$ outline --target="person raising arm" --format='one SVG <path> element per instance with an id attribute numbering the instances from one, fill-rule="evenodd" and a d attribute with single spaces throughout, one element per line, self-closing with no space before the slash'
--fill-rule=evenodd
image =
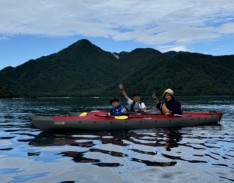
<path id="1" fill-rule="evenodd" d="M 174 93 L 173 90 L 169 89 L 166 89 L 163 94 L 162 97 L 164 98 L 164 102 L 160 102 L 157 97 L 155 92 L 154 91 L 152 97 L 156 104 L 156 107 L 160 110 L 162 114 L 167 115 L 182 115 L 181 104 L 177 101 L 176 101 L 174 97 Z"/>
<path id="2" fill-rule="evenodd" d="M 126 99 L 128 104 L 128 111 L 133 112 L 146 112 L 146 108 L 145 104 L 141 101 L 141 97 L 139 93 L 137 93 L 137 92 L 133 94 L 133 98 L 132 99 L 128 97 L 128 96 L 125 90 L 124 91 L 124 87 L 122 83 L 120 83 L 119 86 L 119 88 L 123 95 Z"/>

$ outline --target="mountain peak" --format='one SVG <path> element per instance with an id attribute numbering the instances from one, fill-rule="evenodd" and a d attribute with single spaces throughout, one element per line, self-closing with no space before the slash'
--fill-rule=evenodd
<path id="1" fill-rule="evenodd" d="M 100 48 L 89 41 L 90 40 L 84 39 L 80 39 L 82 40 L 79 40 L 68 47 L 72 46 L 77 47 L 82 47 L 86 48 L 93 47 L 101 49 L 102 48 Z"/>
<path id="2" fill-rule="evenodd" d="M 72 44 L 63 50 L 71 50 L 69 51 L 74 50 L 78 51 L 76 50 L 78 49 L 91 51 L 89 50 L 97 50 L 95 51 L 100 50 L 98 51 L 102 50 L 102 49 L 95 45 L 90 42 L 90 41 L 86 39 L 82 39 Z"/>
<path id="3" fill-rule="evenodd" d="M 94 45 L 88 40 L 86 39 L 82 39 L 78 41 L 73 44 L 82 45 Z"/>

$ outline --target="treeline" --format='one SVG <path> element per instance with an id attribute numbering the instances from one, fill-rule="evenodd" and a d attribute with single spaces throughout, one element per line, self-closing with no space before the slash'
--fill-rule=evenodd
<path id="1" fill-rule="evenodd" d="M 226 56 L 215 56 L 184 52 L 172 52 L 162 53 L 156 50 L 150 48 L 146 49 L 136 49 L 131 52 L 111 53 L 105 51 L 86 40 L 81 40 L 57 53 L 39 58 L 35 60 L 31 60 L 15 68 L 11 67 L 6 68 L 0 71 L 0 97 L 46 97 L 85 96 L 112 96 L 117 94 L 116 90 L 118 82 L 123 82 L 129 91 L 138 91 L 145 95 L 150 95 L 152 90 L 155 89 L 160 92 L 169 87 L 176 91 L 176 95 L 233 95 L 234 91 L 234 71 L 234 55 Z"/>

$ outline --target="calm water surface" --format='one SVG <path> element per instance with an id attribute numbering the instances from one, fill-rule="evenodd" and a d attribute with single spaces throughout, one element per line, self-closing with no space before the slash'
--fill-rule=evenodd
<path id="1" fill-rule="evenodd" d="M 109 109 L 108 98 L 83 98 L 51 99 L 0 99 L 0 183 L 34 182 L 88 182 L 115 183 L 158 182 L 162 183 L 179 182 L 200 182 L 204 183 L 225 182 L 234 182 L 234 97 L 181 97 L 179 99 L 183 105 L 183 110 L 190 111 L 223 111 L 224 113 L 220 126 L 213 126 L 191 127 L 175 129 L 161 129 L 118 131 L 85 132 L 55 133 L 46 133 L 34 128 L 28 118 L 29 114 L 58 115 L 65 115 L 70 111 L 84 111 Z M 150 98 L 144 98 L 145 102 L 149 108 L 154 108 L 153 104 Z"/>

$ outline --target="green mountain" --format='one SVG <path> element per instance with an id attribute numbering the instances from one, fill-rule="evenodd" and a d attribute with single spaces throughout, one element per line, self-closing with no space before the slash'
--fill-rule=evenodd
<path id="1" fill-rule="evenodd" d="M 234 55 L 226 56 L 214 56 L 185 52 L 172 52 L 162 53 L 156 50 L 150 48 L 142 49 L 136 49 L 131 52 L 112 53 L 105 51 L 86 40 L 81 40 L 56 53 L 42 57 L 35 60 L 30 60 L 23 64 L 17 67 L 8 67 L 0 71 L 0 97 L 29 97 L 52 96 L 111 96 L 119 94 L 117 86 L 119 81 L 123 82 L 129 92 L 138 91 L 145 95 L 150 95 L 154 88 L 161 93 L 164 89 L 169 87 L 175 90 L 177 95 L 230 95 L 234 93 L 234 76 L 233 72 L 234 66 Z"/>
<path id="2" fill-rule="evenodd" d="M 230 56 L 216 57 L 206 55 L 190 53 L 185 53 L 181 52 L 174 57 L 158 61 L 153 64 L 142 69 L 141 74 L 134 73 L 129 76 L 125 78 L 125 82 L 130 86 L 130 90 L 137 90 L 146 95 L 148 93 L 149 95 L 153 88 L 161 94 L 165 88 L 171 88 L 176 91 L 176 95 L 233 95 L 234 91 L 234 71 L 233 73 L 234 65 L 234 56 Z M 138 81 L 136 86 L 131 84 L 135 82 L 133 81 Z"/>

